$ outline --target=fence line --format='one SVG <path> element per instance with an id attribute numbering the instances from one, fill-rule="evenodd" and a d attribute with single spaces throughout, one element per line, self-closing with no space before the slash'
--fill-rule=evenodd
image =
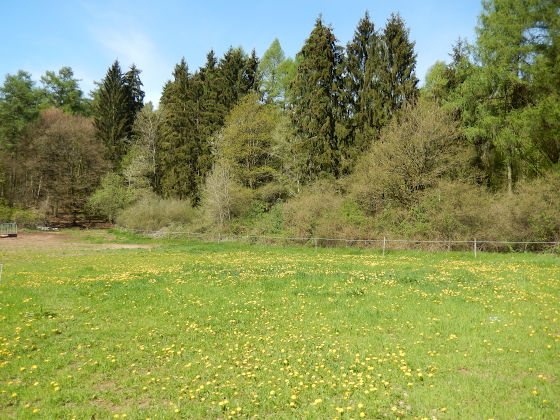
<path id="1" fill-rule="evenodd" d="M 184 231 L 160 231 L 129 229 L 130 233 L 149 235 L 154 237 L 161 236 L 171 237 L 173 235 L 183 235 L 201 238 L 206 238 L 211 241 L 214 240 L 219 242 L 223 241 L 246 240 L 268 240 L 281 241 L 312 242 L 317 249 L 319 242 L 332 242 L 336 243 L 345 242 L 347 245 L 352 244 L 373 244 L 378 243 L 382 244 L 383 256 L 385 253 L 386 245 L 390 243 L 413 244 L 443 244 L 448 246 L 449 249 L 452 244 L 472 245 L 475 258 L 482 245 L 524 245 L 526 250 L 527 245 L 560 246 L 560 241 L 514 241 L 492 240 L 480 240 L 476 239 L 470 240 L 422 240 L 400 239 L 369 239 L 330 238 L 320 237 L 292 237 L 261 235 L 226 235 Z"/>

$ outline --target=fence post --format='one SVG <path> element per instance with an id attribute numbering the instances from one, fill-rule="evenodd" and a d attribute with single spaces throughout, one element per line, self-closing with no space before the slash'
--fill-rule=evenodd
<path id="1" fill-rule="evenodd" d="M 318 239 L 314 238 L 314 243 L 315 251 L 317 251 L 318 243 L 317 245 L 317 240 Z"/>
<path id="2" fill-rule="evenodd" d="M 385 256 L 386 242 L 386 237 L 384 237 L 383 240 L 383 256 Z"/>
<path id="3" fill-rule="evenodd" d="M 474 239 L 474 257 L 476 260 L 477 256 L 477 242 L 475 237 Z"/>

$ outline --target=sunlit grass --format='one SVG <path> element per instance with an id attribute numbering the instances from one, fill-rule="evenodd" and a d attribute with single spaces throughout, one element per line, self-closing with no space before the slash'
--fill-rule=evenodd
<path id="1" fill-rule="evenodd" d="M 558 418 L 560 411 L 559 283 L 560 273 L 558 256 L 522 254 L 480 254 L 476 261 L 471 254 L 402 252 L 382 256 L 372 251 L 261 247 L 239 245 L 168 242 L 153 249 L 87 249 L 77 253 L 1 248 L 4 271 L 0 288 L 0 417 L 33 418 L 224 418 L 228 417 L 325 418 Z"/>

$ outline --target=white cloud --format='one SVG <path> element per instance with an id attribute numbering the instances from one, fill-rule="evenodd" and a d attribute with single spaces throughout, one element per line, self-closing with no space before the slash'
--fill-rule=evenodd
<path id="1" fill-rule="evenodd" d="M 152 41 L 143 33 L 136 31 L 122 31 L 104 28 L 96 28 L 91 30 L 93 36 L 105 52 L 107 57 L 111 60 L 118 59 L 124 73 L 130 65 L 135 64 L 142 72 L 140 76 L 143 83 L 146 96 L 145 101 L 151 101 L 157 106 L 163 85 L 168 76 L 171 72 L 170 68 L 158 52 L 156 47 Z"/>

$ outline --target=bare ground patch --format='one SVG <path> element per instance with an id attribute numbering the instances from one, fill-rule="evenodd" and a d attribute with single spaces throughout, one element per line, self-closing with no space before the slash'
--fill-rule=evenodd
<path id="1" fill-rule="evenodd" d="M 105 243 L 95 243 L 88 240 L 92 238 L 99 239 L 110 242 L 115 239 L 115 235 L 102 231 L 81 231 L 39 232 L 27 232 L 19 231 L 17 237 L 13 238 L 0 238 L 0 252 L 18 249 L 55 250 L 84 249 L 90 250 L 93 249 L 120 249 L 151 248 L 157 245 L 154 244 L 135 244 Z"/>

